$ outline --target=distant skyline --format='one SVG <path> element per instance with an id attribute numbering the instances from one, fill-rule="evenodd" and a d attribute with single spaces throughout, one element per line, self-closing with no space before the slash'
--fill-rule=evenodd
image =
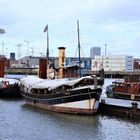
<path id="1" fill-rule="evenodd" d="M 104 54 L 105 48 L 105 44 L 107 44 L 106 50 L 106 54 L 115 54 L 113 55 L 122 54 L 131 55 L 135 57 L 140 57 L 140 0 L 85 0 L 87 1 L 79 0 L 17 0 L 0 0 L 0 28 L 5 30 L 5 34 L 0 34 L 0 53 L 3 53 L 9 57 L 11 52 L 16 52 L 16 58 L 18 58 L 18 44 L 21 44 L 21 57 L 30 54 L 34 53 L 34 56 L 46 55 L 46 35 L 43 31 L 48 23 L 49 38 L 50 56 L 58 56 L 58 47 L 62 46 L 66 47 L 66 56 L 78 56 L 77 51 L 77 20 L 79 20 L 80 26 L 80 32 L 81 54 L 82 57 L 90 57 L 90 48 L 94 46 L 100 46 L 102 54 Z M 29 49 L 27 49 L 27 45 L 29 41 Z M 4 42 L 4 47 L 2 47 Z"/>

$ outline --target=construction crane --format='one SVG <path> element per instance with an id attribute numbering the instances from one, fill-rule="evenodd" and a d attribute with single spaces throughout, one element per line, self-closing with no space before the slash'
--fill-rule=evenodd
<path id="1" fill-rule="evenodd" d="M 1 55 L 4 55 L 4 47 L 5 43 L 3 42 L 0 43 L 2 46 L 1 51 Z"/>
<path id="2" fill-rule="evenodd" d="M 1 46 L 2 46 L 0 54 L 3 55 L 5 55 L 5 45 L 8 44 L 14 44 L 12 43 L 6 42 L 2 41 L 1 43 L 0 41 Z"/>
<path id="3" fill-rule="evenodd" d="M 27 43 L 27 56 L 29 56 L 29 47 L 30 41 L 28 40 L 23 41 Z"/>
<path id="4" fill-rule="evenodd" d="M 27 43 L 27 56 L 29 56 L 30 50 L 29 52 L 30 47 L 30 43 L 34 41 L 27 40 L 23 41 Z"/>
<path id="5" fill-rule="evenodd" d="M 22 44 L 18 44 L 16 45 L 18 50 L 17 49 L 18 53 L 18 61 L 21 57 L 21 48 Z"/>
<path id="6" fill-rule="evenodd" d="M 31 47 L 31 51 L 32 57 L 34 55 L 34 51 L 35 52 L 33 47 Z"/>

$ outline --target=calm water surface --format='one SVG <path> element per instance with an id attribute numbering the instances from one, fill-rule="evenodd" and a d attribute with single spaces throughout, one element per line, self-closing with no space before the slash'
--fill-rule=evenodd
<path id="1" fill-rule="evenodd" d="M 75 115 L 56 113 L 41 109 L 32 107 L 25 105 L 25 102 L 22 100 L 6 100 L 0 99 L 0 140 L 56 140 L 111 140 L 139 140 L 140 138 L 140 121 L 136 121 L 128 119 L 124 119 L 115 117 L 98 115 L 86 116 Z M 106 79 L 106 85 L 110 83 L 111 81 L 110 79 Z M 103 96 L 105 96 L 104 94 L 103 92 Z"/>

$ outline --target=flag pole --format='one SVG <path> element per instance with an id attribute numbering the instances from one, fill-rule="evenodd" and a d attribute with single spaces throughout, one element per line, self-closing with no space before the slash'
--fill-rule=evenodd
<path id="1" fill-rule="evenodd" d="M 47 70 L 49 69 L 48 65 L 49 67 L 49 37 L 48 24 L 47 25 L 47 50 L 46 54 L 47 60 Z M 47 76 L 48 72 L 48 70 L 46 76 L 47 80 L 48 78 L 48 74 Z"/>
<path id="2" fill-rule="evenodd" d="M 49 32 L 47 28 L 47 50 L 46 55 L 48 62 L 49 60 Z M 48 25 L 47 26 L 48 28 Z"/>
<path id="3" fill-rule="evenodd" d="M 46 45 L 47 45 L 47 50 L 46 49 L 47 69 L 48 69 L 48 65 L 49 65 L 49 32 L 48 32 L 48 23 L 44 29 L 44 34 L 46 32 L 48 33 L 46 35 L 48 35 L 46 36 L 47 42 L 46 42 Z M 46 77 L 47 78 L 48 76 Z M 47 72 L 46 72 L 47 73 Z M 47 74 L 46 74 L 47 75 Z"/>
<path id="4" fill-rule="evenodd" d="M 81 59 L 80 48 L 81 50 L 80 43 L 80 39 L 79 26 L 79 20 L 77 20 L 77 27 L 78 39 L 78 46 L 79 58 L 79 77 L 81 77 Z"/>

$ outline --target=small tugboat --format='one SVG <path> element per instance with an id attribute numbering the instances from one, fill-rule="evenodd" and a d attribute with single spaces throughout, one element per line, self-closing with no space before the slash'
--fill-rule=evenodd
<path id="1" fill-rule="evenodd" d="M 20 98 L 22 97 L 20 93 L 20 81 L 16 79 L 12 78 L 8 78 L 4 76 L 5 62 L 5 58 L 0 58 L 0 98 L 12 98 L 10 97 L 15 98 L 20 97 Z"/>
<path id="2" fill-rule="evenodd" d="M 0 78 L 0 98 L 21 98 L 22 96 L 20 93 L 20 81 L 16 79 L 4 78 Z"/>
<path id="3" fill-rule="evenodd" d="M 107 97 L 112 98 L 116 98 L 129 100 L 140 101 L 140 81 L 138 77 L 139 76 L 133 75 L 126 75 L 124 79 L 125 80 L 117 80 L 111 83 L 113 84 L 106 87 L 106 93 Z"/>

